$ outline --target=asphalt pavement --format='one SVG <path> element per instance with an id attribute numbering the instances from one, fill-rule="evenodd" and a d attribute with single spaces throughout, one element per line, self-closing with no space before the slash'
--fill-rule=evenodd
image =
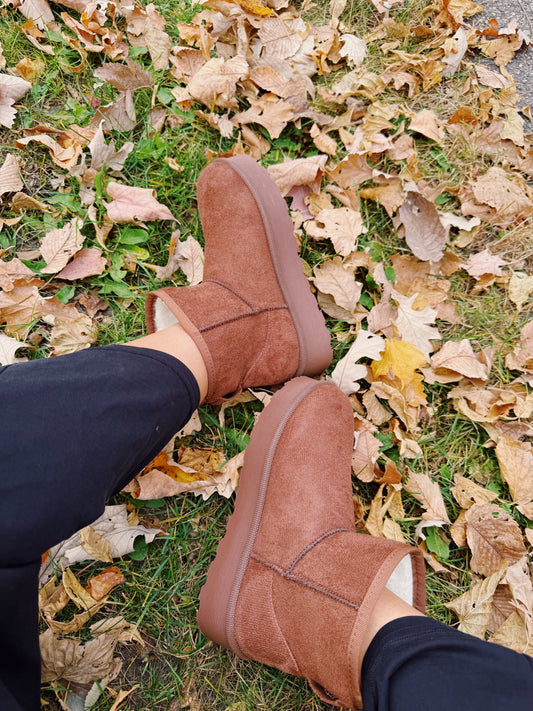
<path id="1" fill-rule="evenodd" d="M 484 8 L 484 12 L 472 18 L 472 22 L 478 27 L 487 27 L 489 19 L 494 18 L 498 20 L 500 28 L 506 27 L 512 20 L 516 20 L 519 29 L 529 36 L 533 43 L 533 0 L 477 0 Z M 520 107 L 530 106 L 533 114 L 533 46 L 524 46 L 517 52 L 513 60 L 507 65 L 507 69 L 515 79 L 521 99 Z M 533 122 L 528 122 L 526 129 L 533 132 Z M 483 62 L 497 69 L 491 60 L 483 60 Z"/>

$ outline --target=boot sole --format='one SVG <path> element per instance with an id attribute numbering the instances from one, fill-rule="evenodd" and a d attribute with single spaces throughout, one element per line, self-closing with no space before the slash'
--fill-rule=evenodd
<path id="1" fill-rule="evenodd" d="M 268 240 L 271 257 L 278 282 L 293 321 L 299 342 L 299 366 L 294 376 L 321 374 L 328 366 L 332 358 L 329 332 L 302 269 L 302 265 L 296 248 L 293 224 L 286 204 L 277 186 L 272 180 L 265 169 L 249 156 L 239 155 L 228 159 L 222 158 L 217 160 L 223 161 L 236 172 L 248 187 L 260 211 Z"/>
<path id="2" fill-rule="evenodd" d="M 200 592 L 197 619 L 199 627 L 208 638 L 229 649 L 242 658 L 246 659 L 236 640 L 234 630 L 235 612 L 241 586 L 260 524 L 268 485 L 271 467 L 277 445 L 290 418 L 300 403 L 317 387 L 333 387 L 325 382 L 302 377 L 290 381 L 278 391 L 260 417 L 253 431 L 246 452 L 233 514 L 229 519 L 225 536 L 219 544 L 215 558 L 208 571 L 206 582 Z"/>

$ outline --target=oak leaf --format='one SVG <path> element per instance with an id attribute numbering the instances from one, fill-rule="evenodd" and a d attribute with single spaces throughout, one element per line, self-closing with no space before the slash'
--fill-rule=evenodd
<path id="1" fill-rule="evenodd" d="M 513 563 L 523 557 L 526 553 L 520 529 L 515 520 L 501 508 L 493 504 L 475 504 L 465 513 L 467 541 L 472 553 L 470 564 L 472 570 L 477 573 L 488 577 L 500 568 L 502 562 Z"/>
<path id="2" fill-rule="evenodd" d="M 331 375 L 331 379 L 345 394 L 349 395 L 356 392 L 360 389 L 359 380 L 367 376 L 367 365 L 357 363 L 362 358 L 369 358 L 376 361 L 385 348 L 385 340 L 381 337 L 374 334 L 368 331 L 361 329 L 346 355 L 341 358 L 335 367 Z"/>

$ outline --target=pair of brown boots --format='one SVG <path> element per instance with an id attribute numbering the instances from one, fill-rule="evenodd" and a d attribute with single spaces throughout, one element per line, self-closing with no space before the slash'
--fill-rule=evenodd
<path id="1" fill-rule="evenodd" d="M 358 709 L 361 706 L 360 667 L 362 642 L 373 608 L 386 586 L 410 604 L 423 611 L 425 600 L 424 561 L 417 550 L 392 541 L 355 533 L 351 490 L 351 454 L 353 449 L 354 425 L 350 400 L 334 384 L 296 376 L 272 398 L 253 431 L 246 455 L 234 511 L 200 594 L 199 627 L 211 639 L 235 652 L 239 657 L 256 660 L 305 678 L 324 701 Z M 243 388 L 280 383 L 295 376 L 316 375 L 328 366 L 331 356 L 329 335 L 302 271 L 296 248 L 292 222 L 277 187 L 255 161 L 245 156 L 216 160 L 201 174 L 198 185 L 198 203 L 205 237 L 204 282 L 196 287 L 166 288 L 150 294 L 147 301 L 147 322 L 151 333 L 178 321 L 195 341 L 205 361 L 209 381 L 206 402 L 217 403 L 238 394 Z"/>

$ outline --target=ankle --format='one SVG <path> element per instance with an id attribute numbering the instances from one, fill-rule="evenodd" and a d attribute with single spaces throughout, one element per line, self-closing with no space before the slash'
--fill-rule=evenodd
<path id="1" fill-rule="evenodd" d="M 169 354 L 182 362 L 191 371 L 197 382 L 200 392 L 200 402 L 204 402 L 208 389 L 208 376 L 206 366 L 201 354 L 194 341 L 179 323 L 169 327 L 129 342 L 123 345 L 153 349 Z"/>

